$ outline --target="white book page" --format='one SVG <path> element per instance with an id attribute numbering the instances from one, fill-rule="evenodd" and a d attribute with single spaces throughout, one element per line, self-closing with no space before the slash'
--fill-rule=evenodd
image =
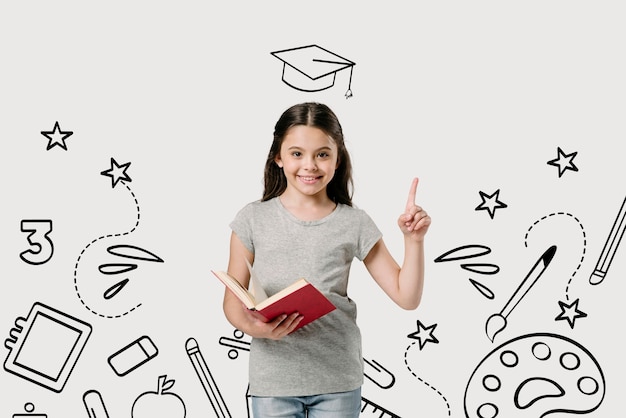
<path id="1" fill-rule="evenodd" d="M 248 267 L 250 273 L 249 292 L 253 295 L 256 305 L 263 301 L 267 299 L 268 297 L 266 293 L 262 287 L 258 278 L 252 266 L 246 258 L 246 263 Z"/>

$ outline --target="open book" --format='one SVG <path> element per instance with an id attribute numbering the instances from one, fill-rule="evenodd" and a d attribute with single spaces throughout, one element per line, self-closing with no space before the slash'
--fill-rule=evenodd
<path id="1" fill-rule="evenodd" d="M 289 314 L 297 312 L 304 316 L 294 331 L 336 309 L 332 302 L 315 287 L 304 278 L 299 279 L 280 291 L 268 297 L 261 285 L 252 267 L 248 262 L 248 268 L 250 272 L 250 280 L 249 291 L 241 283 L 224 271 L 211 271 L 217 278 L 234 293 L 248 309 L 256 313 L 260 320 L 268 322 L 282 314 Z"/>

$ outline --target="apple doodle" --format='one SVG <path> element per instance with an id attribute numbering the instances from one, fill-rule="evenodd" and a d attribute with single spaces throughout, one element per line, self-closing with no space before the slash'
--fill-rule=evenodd
<path id="1" fill-rule="evenodd" d="M 131 413 L 131 418 L 148 418 L 153 417 L 186 418 L 186 408 L 182 399 L 176 394 L 168 391 L 174 384 L 176 380 L 168 380 L 166 375 L 158 376 L 157 390 L 153 392 L 149 391 L 143 393 L 137 397 L 132 406 Z"/>
<path id="2" fill-rule="evenodd" d="M 464 403 L 465 417 L 470 418 L 501 418 L 544 417 L 553 413 L 585 414 L 594 411 L 602 403 L 605 392 L 605 382 L 604 375 L 598 363 L 591 353 L 577 342 L 557 334 L 537 333 L 518 337 L 503 344 L 488 354 L 478 365 L 471 376 L 465 391 Z"/>

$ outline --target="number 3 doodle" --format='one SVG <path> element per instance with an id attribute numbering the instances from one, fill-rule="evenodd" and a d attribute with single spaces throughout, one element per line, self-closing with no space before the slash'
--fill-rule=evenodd
<path id="1" fill-rule="evenodd" d="M 29 264 L 36 265 L 43 264 L 50 260 L 54 251 L 54 246 L 48 234 L 52 231 L 52 220 L 21 220 L 21 232 L 30 232 L 27 238 L 31 248 L 20 253 L 20 258 L 25 262 Z"/>

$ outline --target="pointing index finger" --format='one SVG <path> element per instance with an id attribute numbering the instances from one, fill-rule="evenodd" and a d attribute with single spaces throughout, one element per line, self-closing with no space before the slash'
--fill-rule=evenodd
<path id="1" fill-rule="evenodd" d="M 415 206 L 415 201 L 417 186 L 419 181 L 417 177 L 415 177 L 412 182 L 407 201 L 406 206 L 407 212 L 414 204 Z"/>

